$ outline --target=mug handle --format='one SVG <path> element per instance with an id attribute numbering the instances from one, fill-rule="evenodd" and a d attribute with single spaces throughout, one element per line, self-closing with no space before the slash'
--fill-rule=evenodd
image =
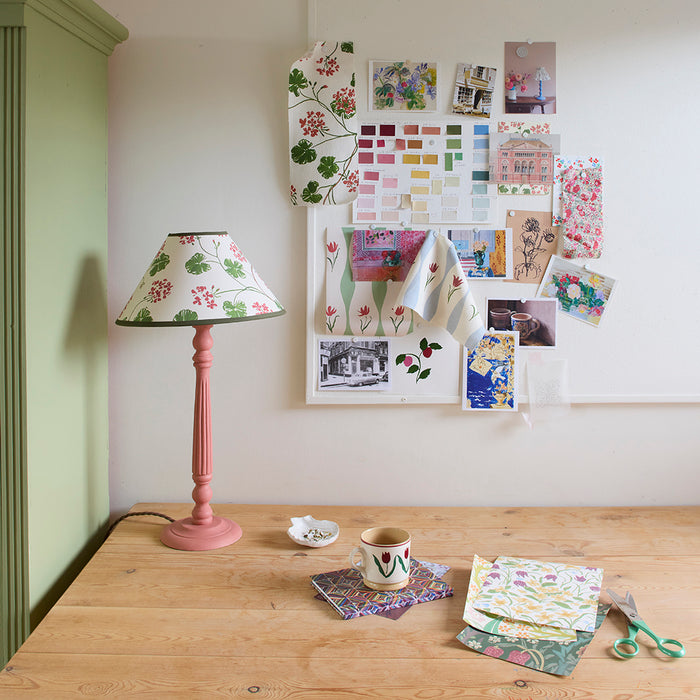
<path id="1" fill-rule="evenodd" d="M 365 573 L 364 558 L 364 553 L 363 549 L 359 547 L 355 547 L 351 552 L 349 556 L 349 562 L 352 568 L 360 572 L 364 577 Z M 359 554 L 362 560 L 362 565 L 358 565 L 355 561 L 354 562 L 356 554 Z"/>
<path id="2" fill-rule="evenodd" d="M 541 324 L 538 319 L 532 318 L 530 324 L 531 322 L 531 333 L 534 333 L 540 328 Z"/>

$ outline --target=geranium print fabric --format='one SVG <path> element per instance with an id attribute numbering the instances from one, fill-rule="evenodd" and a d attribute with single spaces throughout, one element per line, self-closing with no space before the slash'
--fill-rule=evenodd
<path id="1" fill-rule="evenodd" d="M 353 47 L 352 42 L 316 42 L 310 52 L 294 63 L 290 69 L 288 107 L 289 114 L 290 198 L 293 205 L 305 206 L 346 204 L 357 198 L 358 179 L 356 98 Z"/>

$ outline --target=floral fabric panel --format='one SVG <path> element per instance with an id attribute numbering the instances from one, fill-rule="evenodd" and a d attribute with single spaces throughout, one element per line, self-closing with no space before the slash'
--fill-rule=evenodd
<path id="1" fill-rule="evenodd" d="M 325 303 L 323 313 L 323 333 L 337 335 L 402 337 L 413 330 L 413 312 L 398 301 L 402 287 L 401 283 L 382 281 L 357 281 L 353 278 L 352 263 L 352 249 L 355 227 L 343 227 L 338 231 L 327 231 L 325 247 L 326 267 Z"/>
<path id="2" fill-rule="evenodd" d="M 594 632 L 576 632 L 575 642 L 560 642 L 549 640 L 524 639 L 511 636 L 501 636 L 483 632 L 469 625 L 456 638 L 471 649 L 485 655 L 554 675 L 568 676 L 572 673 L 594 636 Z M 596 611 L 595 630 L 597 631 L 602 624 L 611 606 L 610 604 L 599 604 Z"/>
<path id="3" fill-rule="evenodd" d="M 576 640 L 576 632 L 543 625 L 536 625 L 531 623 L 519 622 L 476 610 L 471 603 L 479 594 L 492 567 L 492 563 L 478 556 L 474 555 L 463 618 L 471 626 L 488 633 L 520 638 L 552 640 L 562 642 L 570 642 Z"/>
<path id="4" fill-rule="evenodd" d="M 353 235 L 352 252 L 352 273 L 354 281 L 404 281 L 425 239 L 426 231 L 395 230 L 375 228 L 367 230 L 355 230 Z"/>
<path id="5" fill-rule="evenodd" d="M 602 208 L 603 196 L 602 189 L 603 177 L 602 168 L 599 164 L 595 167 L 583 168 L 572 165 L 565 169 L 561 175 L 562 254 L 563 258 L 599 258 L 602 252 L 603 240 L 603 213 Z"/>
<path id="6" fill-rule="evenodd" d="M 416 312 L 426 321 L 444 328 L 461 344 L 470 349 L 477 345 L 486 332 L 474 298 L 469 286 L 453 243 L 445 235 L 439 235 L 434 231 L 428 231 L 425 241 L 405 281 L 397 298 L 397 303 Z"/>
<path id="7" fill-rule="evenodd" d="M 294 63 L 290 68 L 288 105 L 289 119 L 290 175 L 291 181 L 290 198 L 293 205 L 305 206 L 343 204 L 353 201 L 357 196 L 358 181 L 356 96 L 353 47 L 352 42 L 316 42 L 310 52 Z"/>
<path id="8" fill-rule="evenodd" d="M 595 628 L 596 614 L 604 570 L 600 568 L 534 561 L 512 557 L 498 557 L 487 575 L 480 592 L 472 604 L 477 610 L 535 624 L 548 625 L 565 629 L 592 632 Z"/>
<path id="9" fill-rule="evenodd" d="M 580 157 L 567 156 L 559 154 L 554 157 L 554 167 L 555 171 L 554 175 L 552 217 L 552 225 L 559 226 L 564 223 L 562 211 L 563 181 L 563 175 L 569 168 L 582 169 L 599 169 L 602 181 L 603 159 L 594 156 Z"/>

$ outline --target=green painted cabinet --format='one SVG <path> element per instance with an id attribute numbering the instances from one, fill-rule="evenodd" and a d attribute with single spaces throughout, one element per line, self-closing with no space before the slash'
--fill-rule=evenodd
<path id="1" fill-rule="evenodd" d="M 1 178 L 3 244 L 0 253 L 2 292 L 2 390 L 0 394 L 0 610 L 3 661 L 21 644 L 33 622 L 38 621 L 86 559 L 104 531 L 109 514 L 108 485 L 107 326 L 106 284 L 107 262 L 107 60 L 117 44 L 127 38 L 127 30 L 91 0 L 0 0 L 0 42 L 3 55 L 1 132 L 4 161 Z"/>

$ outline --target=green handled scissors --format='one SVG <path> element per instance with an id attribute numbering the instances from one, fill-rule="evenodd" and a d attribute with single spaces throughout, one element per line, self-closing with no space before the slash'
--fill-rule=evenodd
<path id="1" fill-rule="evenodd" d="M 637 633 L 641 630 L 651 637 L 661 652 L 669 656 L 676 658 L 684 656 L 686 652 L 684 645 L 678 640 L 658 637 L 639 616 L 635 602 L 632 596 L 628 591 L 624 599 L 609 589 L 606 591 L 628 620 L 628 637 L 615 640 L 613 647 L 616 653 L 623 658 L 631 658 L 637 655 L 640 647 L 635 640 Z M 620 646 L 626 646 L 632 649 L 631 653 L 624 650 Z"/>

